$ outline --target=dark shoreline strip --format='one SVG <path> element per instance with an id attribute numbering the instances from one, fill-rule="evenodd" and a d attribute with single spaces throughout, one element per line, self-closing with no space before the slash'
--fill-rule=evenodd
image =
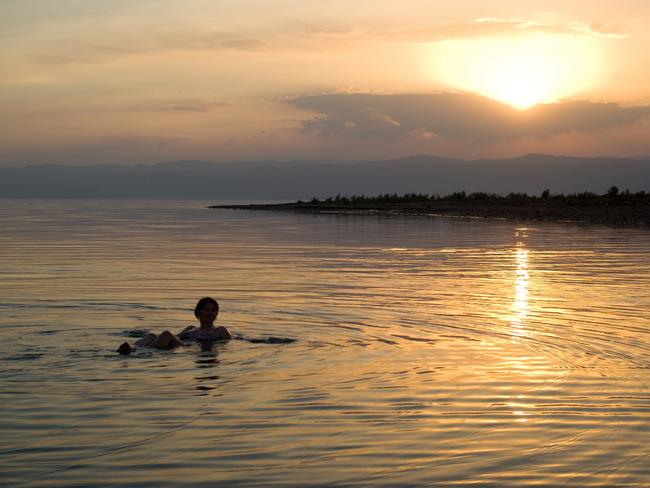
<path id="1" fill-rule="evenodd" d="M 209 206 L 208 209 L 227 209 L 265 211 L 284 211 L 316 214 L 320 213 L 331 214 L 394 216 L 430 216 L 476 218 L 557 222 L 597 224 L 618 227 L 650 227 L 650 205 L 602 205 L 550 202 L 543 201 L 522 203 L 484 202 L 462 202 L 434 201 L 419 203 L 394 203 L 367 205 L 349 205 L 299 202 L 274 204 L 222 205 Z"/>

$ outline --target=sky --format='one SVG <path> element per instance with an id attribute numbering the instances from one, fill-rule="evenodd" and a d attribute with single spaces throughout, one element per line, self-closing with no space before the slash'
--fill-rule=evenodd
<path id="1" fill-rule="evenodd" d="M 249 160 L 340 159 L 371 160 L 426 154 L 464 158 L 513 157 L 528 153 L 587 156 L 650 156 L 650 2 L 646 0 L 516 0 L 395 1 L 225 0 L 0 0 L 0 165 L 61 164 L 144 164 L 176 160 L 242 161 Z"/>

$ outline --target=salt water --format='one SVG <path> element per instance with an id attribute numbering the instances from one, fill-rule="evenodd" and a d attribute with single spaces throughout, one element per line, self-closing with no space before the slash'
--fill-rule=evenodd
<path id="1" fill-rule="evenodd" d="M 650 474 L 650 231 L 641 229 L 448 218 L 321 215 L 205 209 L 210 202 L 180 201 L 2 200 L 0 212 L 0 485 L 13 487 L 418 486 L 649 486 Z M 217 323 L 246 338 L 278 337 L 296 339 L 290 344 L 253 343 L 241 340 L 202 349 L 198 346 L 171 351 L 138 350 L 127 358 L 113 352 L 120 343 L 143 331 L 179 330 L 194 322 L 192 311 L 197 298 L 214 295 L 222 307 Z"/>

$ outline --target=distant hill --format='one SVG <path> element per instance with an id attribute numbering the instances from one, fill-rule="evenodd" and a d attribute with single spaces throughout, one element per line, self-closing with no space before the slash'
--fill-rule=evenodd
<path id="1" fill-rule="evenodd" d="M 650 191 L 650 160 L 615 158 L 587 158 L 529 154 L 518 158 L 465 160 L 422 155 L 390 160 L 357 162 L 343 161 L 272 161 L 217 163 L 204 161 L 179 161 L 148 165 L 105 165 L 83 166 L 45 165 L 21 167 L 0 167 L 0 197 L 39 198 L 181 198 L 236 199 L 303 199 L 343 194 L 415 193 L 444 194 L 456 191 L 501 193 L 518 192 L 538 194 L 548 187 L 554 193 L 569 193 L 587 191 L 603 193 L 612 185 L 633 191 Z"/>

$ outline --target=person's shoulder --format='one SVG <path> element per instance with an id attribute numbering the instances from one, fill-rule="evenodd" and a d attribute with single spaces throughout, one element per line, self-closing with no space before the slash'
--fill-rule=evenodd
<path id="1" fill-rule="evenodd" d="M 215 333 L 219 338 L 221 340 L 227 340 L 232 339 L 232 335 L 228 329 L 223 326 L 219 326 L 215 328 Z"/>

